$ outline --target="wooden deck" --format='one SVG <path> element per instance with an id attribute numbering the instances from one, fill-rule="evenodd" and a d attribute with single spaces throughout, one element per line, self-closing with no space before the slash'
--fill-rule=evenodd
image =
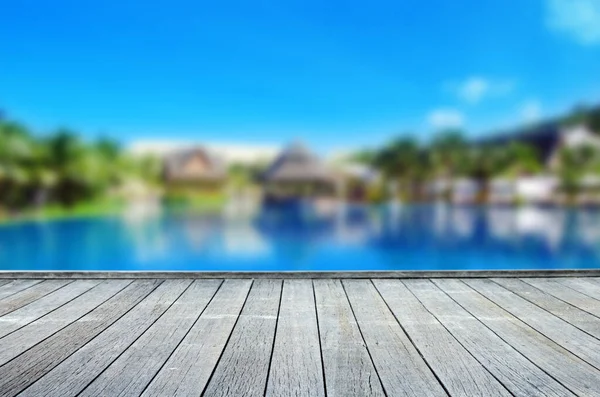
<path id="1" fill-rule="evenodd" d="M 199 396 L 512 396 L 600 396 L 600 278 L 562 278 L 376 279 L 109 279 L 0 279 L 0 396 Z"/>

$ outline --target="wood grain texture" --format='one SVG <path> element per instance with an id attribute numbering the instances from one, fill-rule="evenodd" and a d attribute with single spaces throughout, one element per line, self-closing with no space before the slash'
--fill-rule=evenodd
<path id="1" fill-rule="evenodd" d="M 116 280 L 102 283 L 67 304 L 20 329 L 0 339 L 0 343 L 3 347 L 0 351 L 0 365 L 4 365 L 10 360 L 62 329 L 83 316 L 116 294 L 132 282 L 131 280 Z"/>
<path id="2" fill-rule="evenodd" d="M 408 337 L 373 285 L 369 280 L 344 280 L 343 283 L 356 319 L 374 363 L 375 367 L 387 394 L 397 396 L 446 396 L 447 394 Z"/>
<path id="3" fill-rule="evenodd" d="M 518 279 L 494 279 L 493 281 L 523 298 L 549 312 L 581 330 L 586 332 L 598 339 L 600 336 L 600 318 L 594 316 L 554 296 Z M 574 290 L 569 291 L 576 294 Z"/>
<path id="4" fill-rule="evenodd" d="M 425 307 L 473 356 L 480 363 L 517 397 L 539 396 L 549 396 L 556 397 L 573 395 L 567 389 L 548 375 L 487 327 L 471 314 L 464 309 L 445 293 L 428 280 L 404 280 L 402 281 L 415 296 Z"/>
<path id="5" fill-rule="evenodd" d="M 69 283 L 65 280 L 46 280 L 3 299 L 0 303 L 0 316 L 2 316 L 31 303 L 60 288 Z"/>
<path id="6" fill-rule="evenodd" d="M 11 311 L 0 318 L 0 396 L 82 395 L 87 396 L 224 396 L 300 396 L 378 396 L 429 395 L 472 396 L 600 396 L 600 370 L 589 364 L 598 359 L 598 300 L 592 297 L 600 286 L 600 278 L 480 279 L 343 280 L 322 278 L 317 280 L 287 279 L 198 279 L 171 277 L 166 281 L 153 279 L 25 280 L 7 280 L 0 288 L 10 288 L 0 303 L 11 303 Z"/>
<path id="7" fill-rule="evenodd" d="M 200 395 L 204 389 L 212 372 L 216 365 L 241 311 L 252 284 L 252 280 L 226 280 L 206 309 L 143 393 L 144 396 L 181 396 Z"/>
<path id="8" fill-rule="evenodd" d="M 11 282 L 15 280 L 12 279 L 0 279 L 0 287 L 2 287 L 2 286 Z"/>
<path id="9" fill-rule="evenodd" d="M 260 396 L 264 395 L 275 334 L 282 284 L 281 280 L 255 280 L 247 300 L 219 362 L 205 392 L 206 396 Z"/>
<path id="10" fill-rule="evenodd" d="M 576 328 L 566 321 L 539 307 L 509 290 L 489 280 L 466 280 L 467 284 L 504 309 L 556 343 L 563 347 L 600 370 L 600 340 Z M 548 299 L 552 298 L 545 295 Z"/>
<path id="11" fill-rule="evenodd" d="M 600 283 L 595 279 L 570 278 L 558 278 L 557 281 L 568 287 L 573 289 L 588 296 L 597 300 L 600 300 Z"/>
<path id="12" fill-rule="evenodd" d="M 315 280 L 314 285 L 317 307 L 326 386 L 328 396 L 385 396 L 384 390 L 364 342 L 340 280 Z"/>
<path id="13" fill-rule="evenodd" d="M 22 396 L 76 396 L 119 356 L 170 307 L 191 283 L 191 280 L 166 280 L 134 307 L 96 337 L 78 350 L 21 393 Z"/>
<path id="14" fill-rule="evenodd" d="M 18 279 L 10 282 L 0 287 L 0 305 L 3 300 L 10 296 L 35 285 L 42 282 L 44 280 L 36 279 Z"/>
<path id="15" fill-rule="evenodd" d="M 107 328 L 143 299 L 162 282 L 158 280 L 144 281 L 134 282 L 87 314 L 28 350 L 14 359 L 0 367 L 0 396 L 13 396 L 19 393 L 55 367 Z"/>
<path id="16" fill-rule="evenodd" d="M 284 280 L 282 298 L 267 391 L 266 396 L 325 396 L 325 391 L 320 346 L 313 289 L 311 280 Z"/>
<path id="17" fill-rule="evenodd" d="M 222 282 L 218 280 L 195 281 L 143 335 L 138 338 L 131 346 L 84 390 L 79 396 L 123 396 L 140 395 L 197 319 L 213 296 Z"/>
<path id="18" fill-rule="evenodd" d="M 44 316 L 82 294 L 100 283 L 100 280 L 77 280 L 27 305 L 10 313 L 0 317 L 0 338 Z"/>
<path id="19" fill-rule="evenodd" d="M 493 377 L 452 335 L 417 299 L 400 280 L 373 280 L 374 284 L 416 346 L 452 396 L 507 396 L 511 395 L 504 386 Z"/>
<path id="20" fill-rule="evenodd" d="M 600 305 L 599 301 L 590 298 L 589 296 L 575 290 L 567 287 L 553 279 L 547 279 L 543 278 L 539 279 L 523 279 L 521 280 L 537 288 L 566 302 L 599 318 L 600 318 Z"/>
<path id="21" fill-rule="evenodd" d="M 432 280 L 452 298 L 509 344 L 548 374 L 570 390 L 578 394 L 588 396 L 600 396 L 600 372 L 593 367 L 507 312 L 459 280 Z"/>

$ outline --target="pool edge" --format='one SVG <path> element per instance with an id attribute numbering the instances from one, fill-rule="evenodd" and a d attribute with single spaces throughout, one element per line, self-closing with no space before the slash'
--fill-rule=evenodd
<path id="1" fill-rule="evenodd" d="M 566 270 L 512 270 L 458 271 L 318 271 L 314 272 L 306 271 L 272 272 L 242 272 L 238 271 L 228 272 L 192 271 L 53 271 L 0 271 L 0 279 L 158 279 L 165 279 L 188 278 L 192 279 L 237 278 L 272 278 L 289 279 L 298 278 L 321 279 L 329 278 L 334 279 L 391 278 L 487 278 L 491 277 L 508 278 L 521 277 L 525 278 L 540 277 L 600 277 L 600 269 L 585 269 L 579 270 L 570 269 Z"/>

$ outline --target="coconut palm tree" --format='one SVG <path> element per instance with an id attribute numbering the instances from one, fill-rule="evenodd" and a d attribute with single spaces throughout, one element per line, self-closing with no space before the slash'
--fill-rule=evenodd
<path id="1" fill-rule="evenodd" d="M 458 177 L 467 174 L 471 167 L 468 145 L 463 131 L 455 129 L 450 129 L 438 133 L 434 138 L 428 148 L 428 161 L 431 177 L 436 178 L 448 179 L 450 188 L 444 195 L 451 198 L 453 181 Z"/>
<path id="2" fill-rule="evenodd" d="M 572 203 L 576 200 L 577 196 L 581 189 L 581 182 L 586 173 L 594 171 L 597 167 L 600 160 L 600 154 L 597 148 L 587 145 L 570 148 L 564 148 L 560 151 L 559 156 L 558 175 L 561 182 L 561 188 L 565 194 L 568 202 Z"/>
<path id="3" fill-rule="evenodd" d="M 32 175 L 28 166 L 31 164 L 34 152 L 34 143 L 28 130 L 23 126 L 17 123 L 0 121 L 0 185 L 1 199 L 4 204 L 12 207 L 22 205 L 26 198 L 26 188 L 31 181 Z"/>
<path id="4" fill-rule="evenodd" d="M 422 152 L 417 142 L 413 139 L 409 137 L 395 139 L 392 141 L 375 154 L 373 161 L 374 166 L 380 169 L 388 180 L 392 182 L 399 182 L 402 186 L 406 187 L 410 186 L 410 189 L 406 189 L 405 193 L 410 194 L 414 193 L 416 183 L 422 173 L 423 167 L 422 157 Z"/>

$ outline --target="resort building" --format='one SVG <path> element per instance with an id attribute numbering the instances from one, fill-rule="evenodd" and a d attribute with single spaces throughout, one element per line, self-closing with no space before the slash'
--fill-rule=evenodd
<path id="1" fill-rule="evenodd" d="M 275 201 L 301 197 L 334 197 L 339 195 L 342 189 L 341 184 L 342 180 L 335 171 L 331 169 L 305 146 L 299 143 L 293 143 L 277 157 L 262 175 L 261 180 L 264 190 L 265 201 Z"/>
<path id="2" fill-rule="evenodd" d="M 196 187 L 221 186 L 226 180 L 227 174 L 225 165 L 218 159 L 212 155 L 204 147 L 194 147 L 196 148 L 178 151 L 166 156 L 164 163 L 164 179 L 167 185 L 171 187 L 175 186 Z"/>
<path id="3" fill-rule="evenodd" d="M 479 140 L 474 144 L 479 145 L 507 145 L 513 143 L 519 143 L 527 145 L 536 149 L 542 163 L 548 170 L 554 170 L 558 166 L 560 150 L 566 148 L 574 148 L 582 146 L 590 146 L 600 150 L 600 136 L 592 131 L 584 125 L 578 125 L 570 127 L 561 126 L 555 123 L 546 123 L 534 128 L 504 133 Z"/>

